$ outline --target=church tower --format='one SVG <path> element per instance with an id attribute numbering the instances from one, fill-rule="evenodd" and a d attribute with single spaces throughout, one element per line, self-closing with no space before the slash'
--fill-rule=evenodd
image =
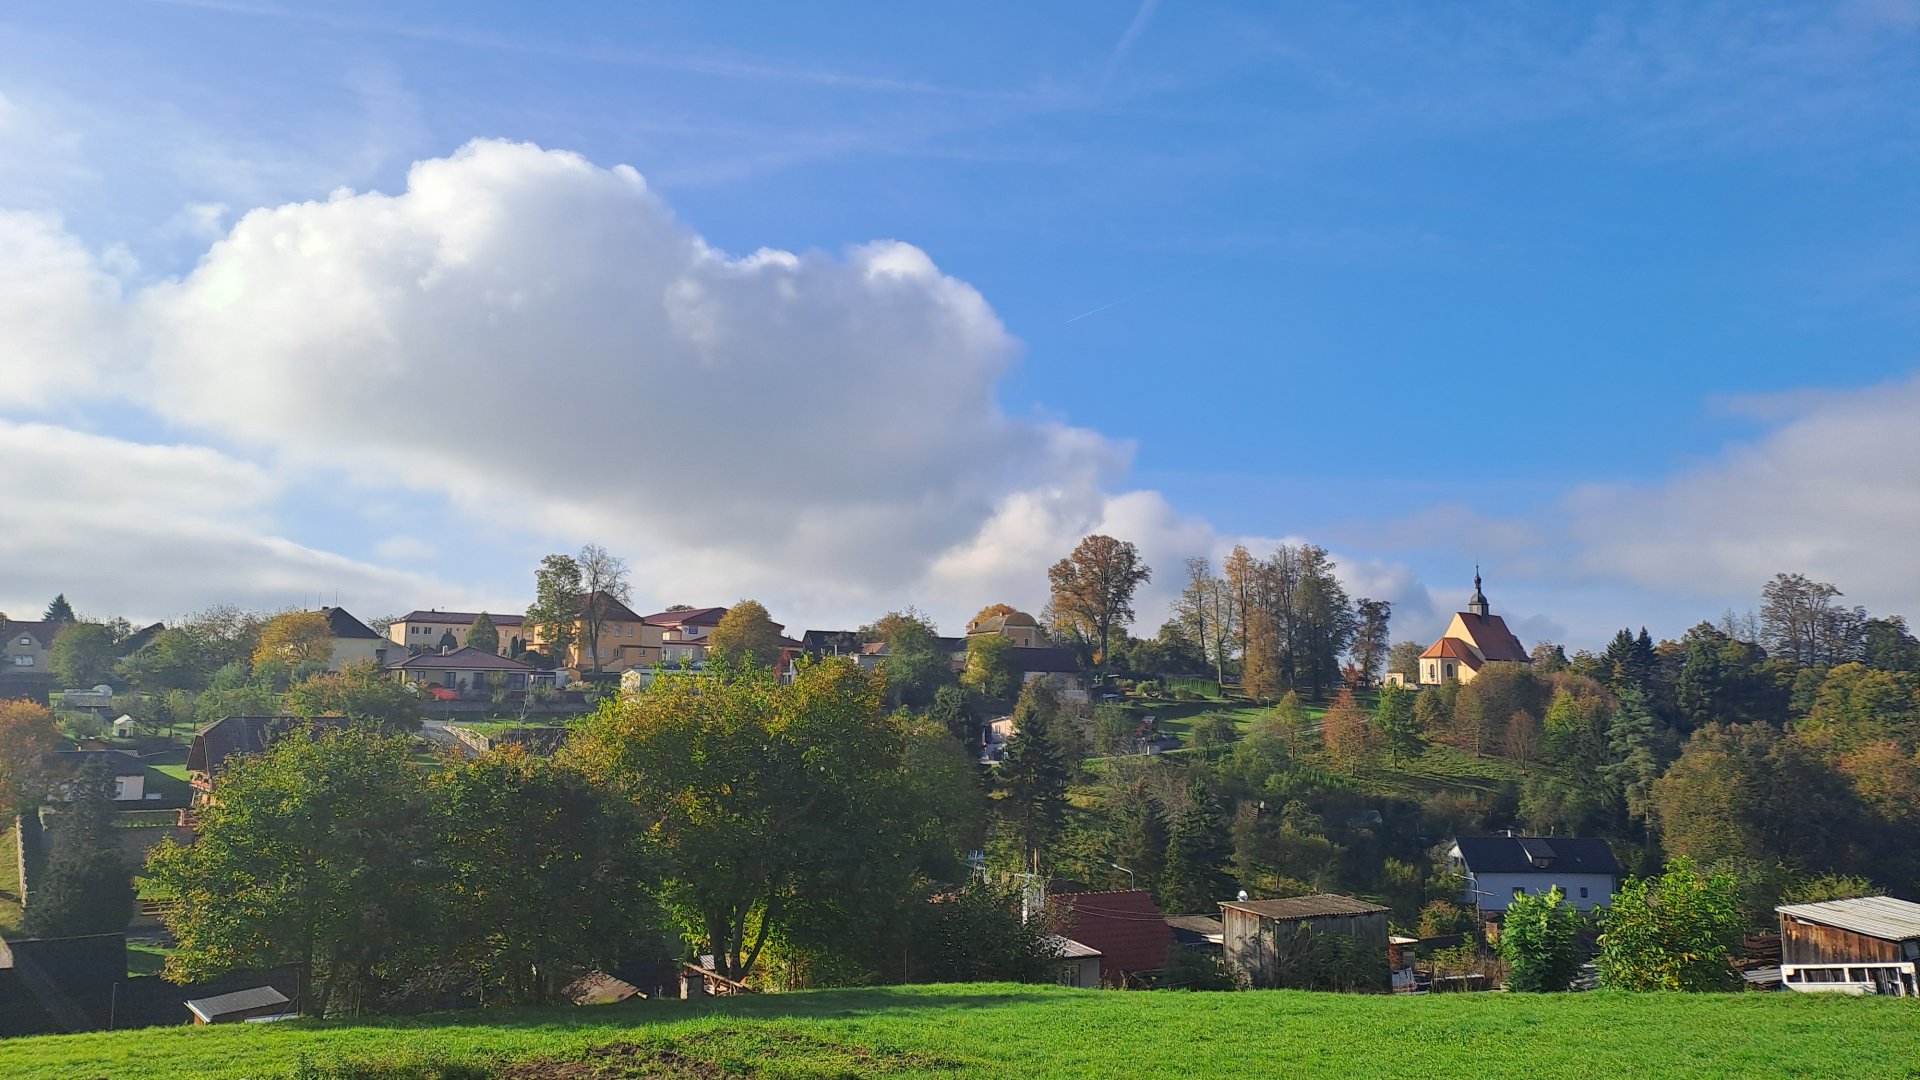
<path id="1" fill-rule="evenodd" d="M 1476 564 L 1475 583 L 1475 588 L 1466 610 L 1485 619 L 1490 613 L 1490 606 L 1482 590 L 1482 583 L 1479 569 Z"/>

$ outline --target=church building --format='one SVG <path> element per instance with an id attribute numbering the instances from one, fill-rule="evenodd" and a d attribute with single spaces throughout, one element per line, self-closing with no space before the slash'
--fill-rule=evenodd
<path id="1" fill-rule="evenodd" d="M 1500 617 L 1492 614 L 1483 590 L 1480 575 L 1476 567 L 1475 589 L 1465 612 L 1456 613 L 1442 637 L 1421 654 L 1419 676 L 1420 685 L 1440 685 L 1448 681 L 1471 682 L 1488 663 L 1531 663 L 1530 655 Z"/>

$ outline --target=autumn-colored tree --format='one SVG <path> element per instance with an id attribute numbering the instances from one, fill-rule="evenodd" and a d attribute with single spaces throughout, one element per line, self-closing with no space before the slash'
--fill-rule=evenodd
<path id="1" fill-rule="evenodd" d="M 37 797 L 44 781 L 43 762 L 58 744 L 58 729 L 48 708 L 28 700 L 0 699 L 0 816 L 9 819 Z"/>
<path id="2" fill-rule="evenodd" d="M 1226 667 L 1238 638 L 1242 616 L 1234 601 L 1233 593 L 1226 580 L 1213 574 L 1210 561 L 1202 556 L 1186 560 L 1188 580 L 1176 607 L 1176 621 L 1214 669 L 1217 682 L 1225 683 Z"/>
<path id="3" fill-rule="evenodd" d="M 1340 769 L 1353 769 L 1368 763 L 1380 752 L 1382 740 L 1363 709 L 1358 704 L 1351 690 L 1343 688 L 1322 720 L 1321 734 L 1329 759 Z"/>
<path id="4" fill-rule="evenodd" d="M 970 632 L 981 623 L 993 617 L 1011 615 L 1020 613 L 1018 609 L 1008 604 L 1002 603 L 994 603 L 985 607 L 970 620 L 967 625 Z"/>
<path id="5" fill-rule="evenodd" d="M 1887 822 L 1910 828 L 1920 826 L 1920 754 L 1909 753 L 1898 741 L 1881 740 L 1868 743 L 1839 758 L 1839 768 L 1848 778 L 1859 797 L 1874 813 Z"/>
<path id="6" fill-rule="evenodd" d="M 780 629 L 771 619 L 767 609 L 757 601 L 744 598 L 729 608 L 709 636 L 709 654 L 733 665 L 750 664 L 771 668 L 777 664 L 782 652 Z"/>
<path id="7" fill-rule="evenodd" d="M 1097 534 L 1085 537 L 1068 557 L 1059 561 L 1048 572 L 1052 592 L 1050 606 L 1055 622 L 1078 629 L 1097 644 L 1096 662 L 1105 665 L 1112 632 L 1130 625 L 1134 617 L 1133 598 L 1138 586 L 1150 580 L 1152 571 L 1142 560 L 1134 544 Z"/>
<path id="8" fill-rule="evenodd" d="M 335 639 L 326 615 L 319 611 L 296 611 L 283 613 L 272 618 L 261 628 L 251 663 L 257 668 L 278 665 L 293 666 L 303 663 L 324 663 L 330 662 Z"/>

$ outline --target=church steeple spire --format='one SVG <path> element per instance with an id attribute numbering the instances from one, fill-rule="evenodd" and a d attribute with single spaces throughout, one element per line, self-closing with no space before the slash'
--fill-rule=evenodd
<path id="1" fill-rule="evenodd" d="M 1468 611 L 1482 617 L 1490 615 L 1490 606 L 1482 590 L 1482 582 L 1479 568 L 1476 563 L 1474 583 L 1476 587 L 1468 605 Z"/>

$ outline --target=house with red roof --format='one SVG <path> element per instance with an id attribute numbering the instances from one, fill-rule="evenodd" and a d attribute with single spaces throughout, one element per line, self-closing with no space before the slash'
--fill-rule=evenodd
<path id="1" fill-rule="evenodd" d="M 1175 939 L 1165 917 L 1146 890 L 1104 892 L 1056 893 L 1046 899 L 1054 911 L 1056 932 L 1065 939 L 1098 953 L 1100 985 L 1111 988 L 1146 985 L 1152 976 L 1166 967 Z"/>
<path id="2" fill-rule="evenodd" d="M 1482 589 L 1481 575 L 1476 567 L 1474 592 L 1465 611 L 1456 613 L 1444 634 L 1420 655 L 1419 684 L 1436 686 L 1451 681 L 1469 683 L 1489 664 L 1506 663 L 1530 664 L 1532 657 L 1500 616 L 1493 615 Z"/>

